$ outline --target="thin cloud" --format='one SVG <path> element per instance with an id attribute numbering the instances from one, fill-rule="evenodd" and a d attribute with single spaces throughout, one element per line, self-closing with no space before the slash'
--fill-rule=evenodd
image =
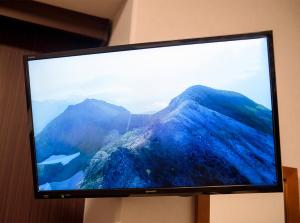
<path id="1" fill-rule="evenodd" d="M 31 86 L 33 100 L 43 101 L 48 100 L 81 100 L 91 97 L 120 105 L 135 113 L 147 112 L 161 109 L 173 98 L 190 86 L 200 84 L 220 89 L 236 91 L 269 108 L 271 107 L 270 96 L 269 77 L 266 38 L 203 44 L 198 44 L 150 49 L 78 56 L 30 61 L 29 66 Z"/>

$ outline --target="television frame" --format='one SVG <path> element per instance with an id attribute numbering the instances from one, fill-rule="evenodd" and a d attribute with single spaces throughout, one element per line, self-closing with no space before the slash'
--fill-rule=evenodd
<path id="1" fill-rule="evenodd" d="M 282 192 L 283 188 L 282 177 L 279 130 L 278 109 L 275 70 L 274 53 L 273 44 L 273 35 L 272 31 L 262 31 L 259 32 L 219 36 L 187 39 L 145 43 L 132 44 L 104 47 L 77 50 L 34 55 L 24 56 L 25 80 L 26 95 L 28 118 L 28 131 L 30 142 L 34 192 L 35 198 L 80 198 L 103 197 L 117 197 L 140 196 L 168 195 L 187 196 L 202 194 L 220 194 L 243 193 L 274 192 Z M 272 113 L 275 163 L 277 178 L 277 185 L 268 186 L 236 185 L 204 186 L 192 187 L 158 188 L 130 189 L 90 189 L 68 190 L 42 191 L 38 191 L 38 182 L 34 135 L 32 111 L 32 106 L 30 86 L 29 75 L 28 62 L 33 60 L 57 58 L 92 54 L 145 49 L 181 45 L 204 43 L 219 42 L 261 38 L 266 36 L 268 51 L 269 74 L 271 93 Z"/>

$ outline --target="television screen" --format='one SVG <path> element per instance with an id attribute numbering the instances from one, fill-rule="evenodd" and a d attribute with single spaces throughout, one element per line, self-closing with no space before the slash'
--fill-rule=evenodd
<path id="1" fill-rule="evenodd" d="M 124 196 L 146 194 L 175 194 L 253 192 L 280 191 L 282 186 L 274 63 L 271 31 L 247 34 L 119 46 L 25 57 L 28 108 L 31 119 L 30 134 L 36 198 L 65 197 Z"/>

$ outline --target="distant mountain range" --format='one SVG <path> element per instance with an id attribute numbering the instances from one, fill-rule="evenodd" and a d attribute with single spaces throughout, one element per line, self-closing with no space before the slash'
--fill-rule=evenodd
<path id="1" fill-rule="evenodd" d="M 125 188 L 189 186 L 198 186 L 226 184 L 272 184 L 276 181 L 273 138 L 272 133 L 272 115 L 271 111 L 240 94 L 235 92 L 218 90 L 204 86 L 198 85 L 189 88 L 181 94 L 173 99 L 166 108 L 152 115 L 144 114 L 132 114 L 125 108 L 94 99 L 88 99 L 74 106 L 70 106 L 61 114 L 48 124 L 40 134 L 36 136 L 36 151 L 37 159 L 40 164 L 38 173 L 40 185 L 48 183 L 66 181 L 80 171 L 85 172 L 79 183 L 81 188 L 91 189 L 102 188 Z M 42 162 L 56 155 L 71 155 L 76 153 L 81 154 L 66 164 Z"/>

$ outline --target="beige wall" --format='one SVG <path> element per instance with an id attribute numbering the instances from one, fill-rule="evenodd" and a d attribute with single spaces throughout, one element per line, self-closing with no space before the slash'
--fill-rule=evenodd
<path id="1" fill-rule="evenodd" d="M 192 198 L 177 197 L 151 197 L 123 198 L 120 217 L 120 223 L 194 223 L 194 203 Z"/>
<path id="2" fill-rule="evenodd" d="M 131 26 L 132 28 L 133 12 L 133 4 L 134 0 L 127 0 L 123 6 L 121 7 L 113 21 L 113 27 L 109 45 L 117 45 L 128 44 L 130 41 L 132 30 Z"/>
<path id="3" fill-rule="evenodd" d="M 86 199 L 85 203 L 84 218 L 84 223 L 119 223 L 120 221 L 120 216 L 122 203 L 122 199 L 120 198 L 94 198 L 92 199 Z"/>
<path id="4" fill-rule="evenodd" d="M 300 55 L 300 0 L 294 0 L 202 0 L 132 0 L 130 7 L 131 14 L 123 17 L 125 25 L 119 26 L 119 31 L 115 31 L 112 43 L 129 43 L 209 36 L 270 30 L 274 31 L 275 58 L 277 79 L 277 86 L 279 106 L 282 155 L 284 165 L 300 168 L 300 143 L 297 139 L 300 131 L 300 106 L 299 102 L 300 94 L 300 65 L 299 61 Z M 284 222 L 283 203 L 283 193 L 272 193 L 268 194 L 216 195 L 211 197 L 211 223 L 228 222 L 265 222 L 279 223 Z M 119 217 L 118 221 L 123 223 L 136 222 L 148 223 L 153 222 L 177 222 L 193 222 L 193 206 L 191 198 L 163 198 L 125 198 L 120 201 L 121 205 L 115 211 Z M 107 207 L 101 211 L 111 210 Z M 90 213 L 85 215 L 91 216 Z M 98 214 L 100 217 L 100 209 Z"/>
<path id="5" fill-rule="evenodd" d="M 150 0 L 137 0 L 132 31 L 134 31 L 132 42 L 144 42 L 174 39 L 220 35 L 270 30 L 274 31 L 275 56 L 276 64 L 278 96 L 279 103 L 280 123 L 283 164 L 300 168 L 300 144 L 297 139 L 300 129 L 300 118 L 296 115 L 300 113 L 299 99 L 300 93 L 300 78 L 299 74 L 300 68 L 299 60 L 300 56 L 300 0 L 228 0 L 224 1 L 218 0 Z M 283 201 L 282 194 L 252 194 L 250 195 L 222 195 L 212 196 L 211 212 L 212 222 L 257 222 L 283 222 Z"/>
<path id="6" fill-rule="evenodd" d="M 219 195 L 215 195 L 211 196 L 211 209 L 210 211 L 211 223 L 284 223 L 284 214 L 283 193 L 267 193 L 265 194 L 253 194 Z"/>

